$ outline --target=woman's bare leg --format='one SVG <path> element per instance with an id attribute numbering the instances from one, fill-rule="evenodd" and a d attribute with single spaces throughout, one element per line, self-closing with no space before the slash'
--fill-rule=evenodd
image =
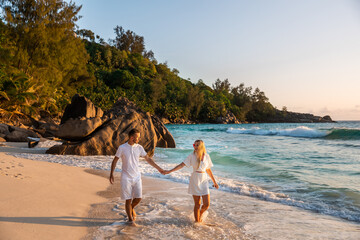
<path id="1" fill-rule="evenodd" d="M 209 194 L 207 195 L 203 195 L 202 198 L 203 203 L 201 207 L 199 217 L 199 221 L 202 221 L 202 216 L 205 211 L 209 208 L 210 204 L 210 196 Z"/>
<path id="2" fill-rule="evenodd" d="M 200 210 L 201 200 L 201 196 L 197 196 L 193 195 L 194 203 L 194 212 L 195 222 L 200 222 Z"/>

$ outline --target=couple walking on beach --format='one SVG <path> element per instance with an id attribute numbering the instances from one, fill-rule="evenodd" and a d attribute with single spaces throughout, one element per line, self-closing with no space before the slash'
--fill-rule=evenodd
<path id="1" fill-rule="evenodd" d="M 210 156 L 206 152 L 205 146 L 203 140 L 196 140 L 193 145 L 194 151 L 181 163 L 172 169 L 170 170 L 164 170 L 155 163 L 152 158 L 149 157 L 143 147 L 138 144 L 141 136 L 139 131 L 133 128 L 128 134 L 129 137 L 128 142 L 119 146 L 112 162 L 110 175 L 109 179 L 111 184 L 115 183 L 113 174 L 118 160 L 121 159 L 122 163 L 121 186 L 121 199 L 125 200 L 125 208 L 128 218 L 129 223 L 135 226 L 136 214 L 134 208 L 140 203 L 142 196 L 142 186 L 141 175 L 139 169 L 139 157 L 144 157 L 146 161 L 164 175 L 178 170 L 184 167 L 193 167 L 193 172 L 191 175 L 189 183 L 188 193 L 192 195 L 194 200 L 194 212 L 195 222 L 201 222 L 203 214 L 209 207 L 210 203 L 210 198 L 208 182 L 208 175 L 214 183 L 214 187 L 218 189 L 219 187 L 210 168 L 213 166 Z"/>

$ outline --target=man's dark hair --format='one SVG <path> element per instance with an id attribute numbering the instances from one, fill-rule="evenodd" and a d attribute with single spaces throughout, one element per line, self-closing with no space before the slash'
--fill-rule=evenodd
<path id="1" fill-rule="evenodd" d="M 140 131 L 136 129 L 132 129 L 128 134 L 129 138 L 130 137 L 136 134 L 136 133 L 140 133 Z"/>

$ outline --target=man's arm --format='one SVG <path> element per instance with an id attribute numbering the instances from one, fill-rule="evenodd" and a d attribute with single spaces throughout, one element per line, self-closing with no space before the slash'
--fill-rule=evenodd
<path id="1" fill-rule="evenodd" d="M 152 166 L 158 170 L 161 174 L 164 174 L 164 170 L 155 163 L 154 160 L 147 155 L 144 157 L 147 162 Z"/>
<path id="2" fill-rule="evenodd" d="M 109 179 L 110 183 L 113 184 L 114 182 L 114 178 L 113 173 L 115 169 L 117 162 L 119 159 L 119 158 L 115 156 L 112 162 L 111 169 L 111 171 Z"/>
<path id="3" fill-rule="evenodd" d="M 165 174 L 169 174 L 170 173 L 178 170 L 184 167 L 185 165 L 185 163 L 183 162 L 177 165 L 177 166 L 170 170 L 165 171 Z"/>

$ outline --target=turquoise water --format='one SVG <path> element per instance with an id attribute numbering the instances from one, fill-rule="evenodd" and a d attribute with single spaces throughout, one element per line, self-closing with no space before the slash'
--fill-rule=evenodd
<path id="1" fill-rule="evenodd" d="M 191 151 L 193 142 L 197 139 L 203 139 L 214 164 L 213 171 L 219 182 L 221 190 L 246 195 L 265 200 L 293 206 L 337 217 L 351 221 L 360 222 L 360 122 L 339 122 L 337 123 L 298 124 L 243 124 L 221 125 L 208 124 L 188 125 L 166 125 L 175 139 L 177 145 L 177 149 L 156 149 L 155 156 L 158 162 L 165 168 L 169 168 L 184 160 Z M 168 176 L 170 180 L 186 182 L 188 177 L 179 171 Z"/>

